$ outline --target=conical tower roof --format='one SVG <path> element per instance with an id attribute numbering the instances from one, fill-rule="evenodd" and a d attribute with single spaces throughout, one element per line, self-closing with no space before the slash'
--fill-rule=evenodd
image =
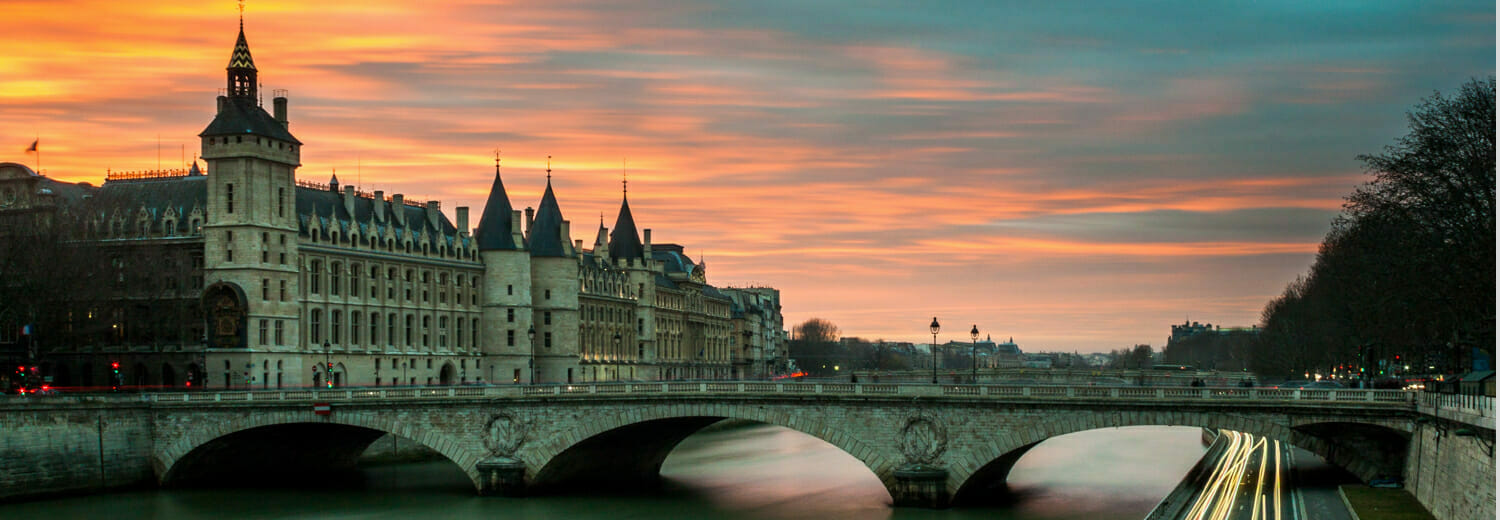
<path id="1" fill-rule="evenodd" d="M 514 243 L 512 235 L 512 224 L 513 210 L 501 178 L 497 164 L 494 180 L 479 223 L 476 236 L 478 247 L 481 251 L 492 250 L 517 250 L 519 245 Z"/>
<path id="2" fill-rule="evenodd" d="M 612 257 L 619 258 L 643 258 L 643 246 L 638 234 L 636 225 L 628 203 L 628 197 L 622 197 L 622 205 L 614 227 L 610 234 L 609 250 Z"/>
<path id="3" fill-rule="evenodd" d="M 528 232 L 529 247 L 532 257 L 567 257 L 566 250 L 561 232 L 563 218 L 552 188 L 549 177 L 546 188 L 534 219 Z"/>
<path id="4" fill-rule="evenodd" d="M 234 47 L 227 69 L 241 69 L 256 70 L 243 28 L 243 21 L 242 21 L 237 41 Z"/>

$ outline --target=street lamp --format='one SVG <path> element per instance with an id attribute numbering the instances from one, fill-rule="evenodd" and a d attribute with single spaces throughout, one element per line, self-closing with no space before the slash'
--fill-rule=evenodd
<path id="1" fill-rule="evenodd" d="M 325 340 L 323 346 L 325 354 L 325 361 L 324 365 L 325 369 L 325 384 L 326 388 L 333 389 L 332 372 L 332 365 L 329 356 L 329 351 L 331 346 L 329 342 Z"/>
<path id="2" fill-rule="evenodd" d="M 977 323 L 971 329 L 970 333 L 971 337 L 971 384 L 977 383 L 977 339 L 979 332 L 977 328 Z"/>
<path id="3" fill-rule="evenodd" d="M 527 333 L 531 352 L 531 358 L 528 362 L 528 370 L 530 374 L 530 380 L 529 384 L 536 384 L 537 368 L 535 365 L 536 352 L 535 345 L 535 338 L 536 332 L 533 326 L 529 326 Z"/>
<path id="4" fill-rule="evenodd" d="M 935 316 L 930 325 L 930 331 L 933 337 L 933 340 L 931 348 L 932 352 L 932 384 L 938 384 L 937 371 L 937 335 L 940 330 L 940 325 L 937 318 Z"/>
<path id="5" fill-rule="evenodd" d="M 622 337 L 618 332 L 613 336 L 614 356 L 616 361 L 623 360 L 624 357 L 621 350 Z M 614 379 L 617 380 L 619 379 L 618 367 L 616 365 Z"/>

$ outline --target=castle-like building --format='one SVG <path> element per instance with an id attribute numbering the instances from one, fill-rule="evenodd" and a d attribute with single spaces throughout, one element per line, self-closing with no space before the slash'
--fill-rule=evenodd
<path id="1" fill-rule="evenodd" d="M 448 220 L 437 201 L 420 202 L 339 183 L 336 175 L 326 186 L 296 180 L 303 143 L 291 133 L 287 96 L 278 92 L 268 113 L 261 105 L 257 72 L 241 23 L 214 118 L 199 135 L 206 172 L 195 162 L 187 171 L 111 173 L 101 186 L 58 182 L 17 163 L 0 163 L 0 218 L 38 217 L 61 227 L 70 250 L 88 249 L 90 275 L 101 296 L 78 302 L 43 324 L 19 311 L 0 314 L 0 353 L 9 343 L 13 359 L 28 348 L 56 386 L 146 385 L 269 388 L 322 385 L 496 384 L 765 377 L 785 364 L 786 350 L 778 291 L 768 288 L 722 289 L 709 285 L 704 264 L 688 257 L 680 245 L 652 243 L 650 228 L 640 232 L 624 196 L 612 230 L 601 222 L 591 247 L 573 238 L 547 172 L 547 186 L 535 209 L 515 210 L 507 194 L 497 157 L 492 187 L 476 228 L 470 233 L 468 207 L 456 207 L 456 224 Z"/>

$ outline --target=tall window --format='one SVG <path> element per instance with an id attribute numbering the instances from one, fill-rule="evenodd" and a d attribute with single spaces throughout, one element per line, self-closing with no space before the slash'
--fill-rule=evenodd
<path id="1" fill-rule="evenodd" d="M 331 267 L 330 280 L 330 295 L 337 296 L 340 294 L 342 264 L 338 262 L 334 262 L 329 266 Z"/>
<path id="2" fill-rule="evenodd" d="M 550 311 L 544 311 L 544 325 L 550 325 L 552 322 L 551 315 Z"/>
<path id="3" fill-rule="evenodd" d="M 544 347 L 549 348 L 552 346 L 552 333 L 549 331 L 544 334 Z"/>
<path id="4" fill-rule="evenodd" d="M 226 213 L 234 213 L 234 185 L 231 183 L 226 184 Z"/>
<path id="5" fill-rule="evenodd" d="M 285 192 L 284 188 L 278 188 L 278 193 L 277 197 L 278 201 L 278 217 L 285 217 Z"/>
<path id="6" fill-rule="evenodd" d="M 369 344 L 374 345 L 378 344 L 379 315 L 375 313 L 371 313 L 369 316 L 369 336 L 368 340 Z"/>
<path id="7" fill-rule="evenodd" d="M 262 299 L 268 301 L 270 300 L 269 295 L 270 288 L 269 279 L 262 279 Z"/>
<path id="8" fill-rule="evenodd" d="M 309 339 L 311 343 L 321 343 L 322 339 L 321 331 L 321 325 L 322 313 L 321 309 L 313 309 L 310 311 L 309 328 Z"/>
<path id="9" fill-rule="evenodd" d="M 438 339 L 438 346 L 445 348 L 447 347 L 448 316 L 439 316 Z"/>
<path id="10" fill-rule="evenodd" d="M 309 293 L 316 294 L 320 293 L 320 286 L 322 270 L 322 262 L 315 260 L 311 264 L 309 278 Z"/>
<path id="11" fill-rule="evenodd" d="M 274 324 L 274 345 L 284 345 L 284 321 L 277 319 Z"/>
<path id="12" fill-rule="evenodd" d="M 388 346 L 395 346 L 395 340 L 397 337 L 396 333 L 397 315 L 394 313 L 390 313 L 387 318 L 387 327 L 386 342 Z"/>
<path id="13" fill-rule="evenodd" d="M 423 347 L 429 347 L 429 338 L 431 323 L 431 316 L 423 316 L 422 321 L 421 338 Z"/>
<path id="14" fill-rule="evenodd" d="M 472 336 L 470 344 L 473 347 L 479 347 L 480 345 L 478 339 L 480 327 L 479 324 L 479 319 L 476 318 L 471 321 L 471 332 Z"/>
<path id="15" fill-rule="evenodd" d="M 414 317 L 411 315 L 405 315 L 405 341 L 404 345 L 409 346 L 413 344 Z"/>
<path id="16" fill-rule="evenodd" d="M 267 345 L 269 339 L 268 330 L 269 320 L 265 319 L 260 319 L 258 324 L 259 340 L 259 345 Z"/>
<path id="17" fill-rule="evenodd" d="M 359 334 L 363 324 L 361 322 L 363 317 L 361 313 L 356 311 L 357 312 L 351 312 L 350 319 L 350 327 L 349 344 L 360 344 Z"/>
<path id="18" fill-rule="evenodd" d="M 515 346 L 515 341 L 516 331 L 513 329 L 507 331 L 507 346 Z"/>
<path id="19" fill-rule="evenodd" d="M 507 322 L 515 322 L 515 309 L 507 309 Z"/>
<path id="20" fill-rule="evenodd" d="M 350 265 L 348 285 L 349 296 L 354 297 L 360 297 L 358 278 L 360 273 L 360 266 L 357 264 Z"/>
<path id="21" fill-rule="evenodd" d="M 280 301 L 287 301 L 287 282 L 284 280 L 279 281 Z"/>
<path id="22" fill-rule="evenodd" d="M 459 348 L 464 348 L 464 319 L 460 318 L 455 320 L 455 346 Z"/>

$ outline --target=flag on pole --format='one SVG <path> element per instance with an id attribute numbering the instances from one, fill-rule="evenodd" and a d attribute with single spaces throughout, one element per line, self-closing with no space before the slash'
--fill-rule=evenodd
<path id="1" fill-rule="evenodd" d="M 38 151 L 39 138 L 34 140 L 34 142 L 25 150 L 27 153 L 36 152 Z"/>

